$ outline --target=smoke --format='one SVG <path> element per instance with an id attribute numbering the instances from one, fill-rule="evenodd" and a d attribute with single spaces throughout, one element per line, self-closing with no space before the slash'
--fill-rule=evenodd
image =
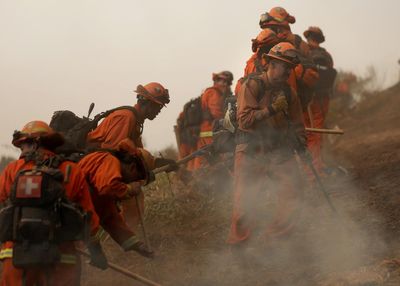
<path id="1" fill-rule="evenodd" d="M 362 200 L 363 192 L 354 185 L 350 177 L 341 177 L 330 180 L 323 180 L 338 211 L 337 216 L 331 211 L 321 192 L 316 185 L 304 188 L 304 196 L 302 200 L 301 213 L 296 213 L 295 226 L 288 234 L 281 237 L 271 237 L 265 236 L 265 229 L 274 219 L 274 213 L 279 210 L 275 208 L 283 183 L 275 182 L 269 176 L 269 184 L 265 185 L 265 190 L 246 202 L 247 211 L 257 209 L 257 216 L 251 225 L 257 226 L 249 241 L 235 246 L 227 246 L 216 253 L 209 255 L 206 264 L 206 268 L 201 272 L 206 273 L 198 285 L 209 285 L 218 281 L 217 285 L 322 285 L 323 281 L 329 277 L 353 270 L 374 263 L 377 256 L 383 256 L 387 249 L 386 245 L 382 236 L 382 219 L 365 205 Z M 279 171 L 289 174 L 288 178 L 295 176 L 292 169 L 287 168 Z M 257 178 L 255 173 L 252 179 L 255 184 Z M 255 185 L 248 186 L 247 193 Z"/>
<path id="2" fill-rule="evenodd" d="M 385 255 L 387 247 L 383 238 L 382 221 L 380 217 L 369 209 L 365 202 L 365 192 L 356 186 L 351 176 L 339 176 L 332 179 L 323 179 L 340 216 L 335 217 L 318 189 L 309 187 L 311 183 L 294 180 L 296 193 L 304 186 L 300 207 L 293 217 L 294 227 L 286 235 L 274 238 L 265 235 L 265 231 L 275 218 L 279 195 L 282 190 L 282 181 L 278 180 L 280 173 L 292 179 L 294 175 L 293 169 L 285 167 L 280 169 L 273 165 L 269 165 L 271 172 L 265 177 L 268 182 L 257 195 L 247 202 L 249 210 L 257 210 L 253 219 L 254 230 L 248 242 L 233 246 L 226 243 L 230 228 L 234 197 L 231 177 L 227 174 L 223 175 L 212 170 L 195 177 L 197 181 L 206 183 L 203 187 L 192 190 L 175 182 L 172 176 L 173 192 L 161 191 L 168 186 L 160 181 L 153 190 L 146 190 L 146 226 L 152 245 L 156 252 L 156 258 L 151 261 L 136 257 L 129 258 L 125 255 L 117 255 L 120 263 L 124 263 L 139 273 L 164 285 L 264 285 L 271 286 L 356 285 L 360 284 L 328 284 L 324 282 L 333 277 L 343 278 L 344 273 L 375 263 L 376 259 Z M 95 285 L 108 279 L 105 274 L 90 277 L 91 281 L 86 285 Z M 252 182 L 245 190 L 244 195 L 248 194 L 260 174 L 253 171 Z M 121 285 L 129 284 L 129 280 L 117 278 Z M 116 246 L 107 245 L 113 252 L 119 251 Z M 117 281 L 114 276 L 112 281 Z"/>

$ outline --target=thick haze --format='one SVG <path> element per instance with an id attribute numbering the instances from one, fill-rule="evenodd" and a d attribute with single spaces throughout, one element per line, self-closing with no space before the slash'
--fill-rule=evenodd
<path id="1" fill-rule="evenodd" d="M 336 1 L 302 0 L 282 1 L 177 0 L 159 1 L 46 0 L 0 0 L 0 85 L 1 111 L 0 137 L 1 153 L 5 152 L 4 144 L 9 144 L 13 130 L 19 129 L 28 121 L 38 119 L 49 121 L 54 110 L 69 109 L 79 115 L 85 115 L 91 101 L 96 103 L 94 114 L 120 105 L 133 104 L 137 101 L 133 92 L 137 84 L 158 81 L 170 90 L 171 102 L 153 122 L 146 122 L 144 134 L 145 146 L 153 151 L 174 143 L 173 127 L 176 117 L 187 100 L 200 94 L 203 89 L 211 85 L 211 73 L 223 70 L 231 70 L 237 80 L 242 74 L 245 63 L 251 54 L 251 41 L 259 32 L 258 22 L 260 14 L 275 6 L 282 6 L 297 19 L 291 30 L 301 35 L 309 25 L 319 25 L 328 40 L 323 44 L 333 56 L 337 68 L 354 71 L 362 75 L 370 65 L 375 65 L 388 86 L 399 78 L 399 68 L 397 61 L 400 57 L 400 0 L 374 1 L 370 0 Z"/>

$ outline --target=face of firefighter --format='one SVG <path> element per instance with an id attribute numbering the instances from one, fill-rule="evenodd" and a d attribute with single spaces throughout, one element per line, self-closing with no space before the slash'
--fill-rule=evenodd
<path id="1" fill-rule="evenodd" d="M 268 64 L 266 72 L 269 80 L 272 85 L 279 85 L 284 83 L 288 80 L 290 72 L 290 68 L 287 64 L 282 61 L 274 59 L 272 59 Z"/>
<path id="2" fill-rule="evenodd" d="M 229 86 L 228 82 L 226 80 L 222 79 L 218 79 L 214 81 L 214 86 L 218 88 L 223 94 L 224 92 L 224 94 L 228 92 Z"/>
<path id="3" fill-rule="evenodd" d="M 21 155 L 24 155 L 30 152 L 32 152 L 38 149 L 38 147 L 37 143 L 33 142 L 25 142 L 27 143 L 22 143 L 20 147 L 21 153 Z"/>
<path id="4" fill-rule="evenodd" d="M 150 120 L 151 120 L 155 119 L 160 112 L 163 106 L 159 104 L 153 102 L 149 102 L 146 106 L 144 111 L 145 117 Z"/>

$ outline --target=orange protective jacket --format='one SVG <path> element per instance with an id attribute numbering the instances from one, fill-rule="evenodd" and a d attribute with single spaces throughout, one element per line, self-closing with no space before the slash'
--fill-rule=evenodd
<path id="1" fill-rule="evenodd" d="M 266 118 L 260 121 L 257 120 L 258 114 L 259 113 L 268 108 L 272 101 L 270 90 L 271 90 L 266 73 L 264 72 L 260 77 L 265 83 L 266 89 L 265 94 L 260 100 L 258 97 L 260 90 L 259 84 L 254 80 L 250 80 L 246 82 L 246 86 L 242 87 L 238 97 L 237 103 L 238 107 L 237 112 L 237 117 L 239 129 L 246 131 L 253 132 L 264 129 L 268 126 L 275 129 L 283 129 L 287 128 L 288 123 L 283 113 L 279 113 L 272 117 Z M 288 114 L 291 119 L 292 125 L 295 126 L 299 136 L 303 137 L 305 136 L 304 121 L 301 110 L 299 111 L 300 103 L 295 90 L 291 88 L 291 96 Z"/>
<path id="2" fill-rule="evenodd" d="M 98 195 L 121 199 L 126 197 L 128 188 L 122 179 L 120 161 L 109 152 L 93 152 L 84 157 L 78 164 L 81 168 L 86 178 L 92 187 L 92 191 L 96 192 Z"/>
<path id="3" fill-rule="evenodd" d="M 143 119 L 139 118 L 131 111 L 127 109 L 122 109 L 113 112 L 103 120 L 97 128 L 88 134 L 88 142 L 89 146 L 100 148 L 113 149 L 117 149 L 119 142 L 127 138 L 131 140 L 135 147 L 143 148 L 141 136 L 143 124 Z M 134 109 L 139 110 L 138 105 L 135 105 Z"/>
<path id="4" fill-rule="evenodd" d="M 200 134 L 197 143 L 197 149 L 199 149 L 206 145 L 213 143 L 212 133 L 213 125 L 214 120 L 222 119 L 224 115 L 223 111 L 225 97 L 219 89 L 215 87 L 210 87 L 205 90 L 201 97 L 202 110 L 203 114 L 203 120 L 200 126 Z M 193 161 L 193 165 L 189 165 L 189 169 L 193 170 L 198 169 L 206 164 L 205 158 L 201 156 L 197 156 Z"/>
<path id="5" fill-rule="evenodd" d="M 92 197 L 95 208 L 100 218 L 102 226 L 110 235 L 123 249 L 127 249 L 138 241 L 134 231 L 137 221 L 139 221 L 136 204 L 134 202 L 130 208 L 136 209 L 133 213 L 134 217 L 131 218 L 135 223 L 132 227 L 128 226 L 124 217 L 119 207 L 117 207 L 117 201 L 127 197 L 128 186 L 124 182 L 122 177 L 120 161 L 109 152 L 98 151 L 85 156 L 79 163 L 91 187 Z M 137 170 L 131 170 L 136 174 L 132 174 L 132 178 L 142 179 L 143 175 Z M 138 198 L 142 210 L 144 206 L 143 195 L 141 193 Z"/>
<path id="6" fill-rule="evenodd" d="M 89 189 L 82 171 L 75 163 L 69 161 L 65 161 L 58 167 L 65 176 L 67 165 L 71 166 L 71 170 L 68 182 L 64 184 L 66 197 L 72 202 L 76 203 L 86 211 L 92 213 L 91 222 L 91 233 L 94 237 L 98 234 L 99 228 L 99 218 L 96 213 L 90 196 Z M 19 171 L 30 169 L 35 166 L 32 161 L 27 162 L 22 158 L 10 163 L 3 171 L 0 177 L 0 202 L 3 203 L 9 198 L 13 183 Z M 0 259 L 8 258 L 12 257 L 6 252 L 13 247 L 13 242 L 9 241 L 2 244 L 0 254 Z M 66 242 L 59 246 L 63 254 L 64 253 L 75 253 L 74 246 L 72 242 Z M 54 153 L 49 151 L 43 150 L 44 158 L 54 156 Z"/>

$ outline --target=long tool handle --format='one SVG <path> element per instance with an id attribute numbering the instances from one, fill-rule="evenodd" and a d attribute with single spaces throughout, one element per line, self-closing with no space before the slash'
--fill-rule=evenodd
<path id="1" fill-rule="evenodd" d="M 311 161 L 307 160 L 308 165 L 312 172 L 319 186 L 319 188 L 325 197 L 332 211 L 335 215 L 337 215 L 337 211 L 331 200 L 329 195 L 322 182 Z"/>
<path id="2" fill-rule="evenodd" d="M 308 132 L 319 133 L 330 134 L 334 134 L 343 135 L 344 133 L 344 131 L 340 129 L 329 129 L 313 128 L 306 128 L 304 129 Z"/>
<path id="3" fill-rule="evenodd" d="M 198 156 L 204 155 L 204 151 L 205 153 L 209 147 L 210 149 L 212 144 L 207 144 L 209 145 L 206 145 L 200 149 L 188 155 L 180 160 L 179 159 L 176 163 L 179 165 L 185 164 L 193 159 Z M 160 167 L 153 170 L 151 171 L 155 174 L 163 172 L 168 170 L 169 169 L 169 165 L 165 165 L 165 166 Z"/>
<path id="4" fill-rule="evenodd" d="M 157 283 L 137 274 L 130 271 L 124 268 L 113 263 L 109 262 L 108 265 L 109 268 L 128 277 L 138 281 L 144 284 L 144 285 L 157 286 L 162 286 L 162 285 Z M 83 250 L 76 247 L 76 251 L 81 255 L 90 258 L 90 254 Z"/>
<path id="5" fill-rule="evenodd" d="M 144 221 L 143 214 L 138 197 L 139 196 L 135 196 L 135 200 L 137 207 L 138 215 L 139 217 L 142 230 L 143 236 L 144 237 L 147 249 L 150 251 L 152 250 L 149 239 L 148 238 L 147 233 L 145 227 Z"/>

